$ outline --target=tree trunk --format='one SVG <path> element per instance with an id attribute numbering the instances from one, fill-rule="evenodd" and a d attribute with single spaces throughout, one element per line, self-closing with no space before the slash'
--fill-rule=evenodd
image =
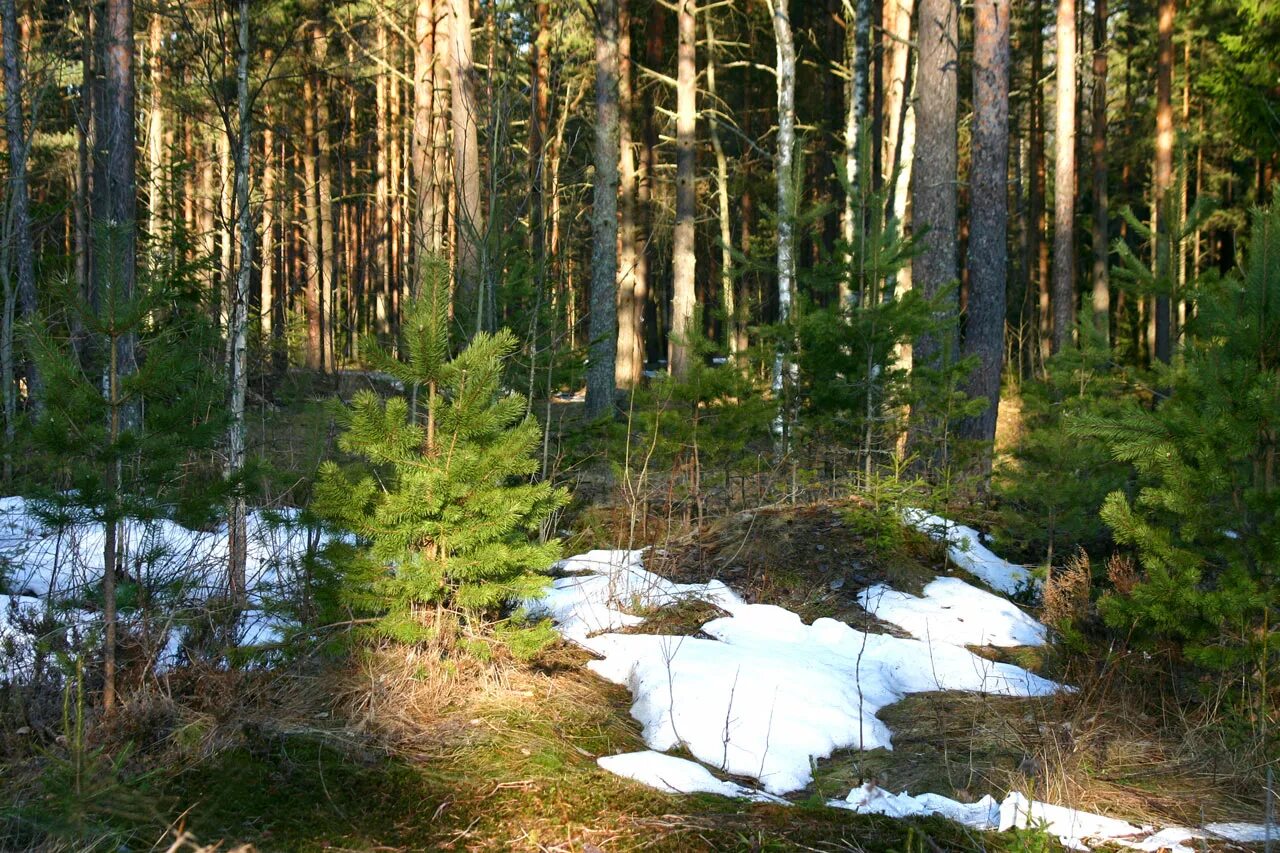
<path id="1" fill-rule="evenodd" d="M 1158 288 L 1155 303 L 1155 357 L 1166 365 L 1170 362 L 1172 351 L 1170 329 L 1170 291 L 1173 281 L 1172 253 L 1173 233 L 1173 113 L 1172 109 L 1173 37 L 1175 13 L 1175 0 L 1160 0 L 1158 11 L 1158 49 L 1157 56 L 1155 176 L 1154 198 L 1157 216 L 1156 241 L 1156 279 Z"/>
<path id="2" fill-rule="evenodd" d="M 1108 17 L 1107 0 L 1094 0 L 1093 45 L 1093 95 L 1092 140 L 1094 214 L 1092 241 L 1094 250 L 1092 308 L 1095 329 L 1105 345 L 1109 345 L 1110 319 L 1109 248 L 1108 220 L 1109 216 L 1107 154 L 1107 98 L 1108 46 L 1107 31 Z"/>
<path id="3" fill-rule="evenodd" d="M 275 338 L 277 331 L 274 323 L 277 298 L 275 290 L 275 250 L 274 231 L 276 223 L 276 208 L 275 136 L 269 111 L 263 132 L 263 151 L 264 155 L 262 183 L 262 237 L 260 287 L 260 327 L 263 346 L 273 357 L 276 351 Z"/>
<path id="4" fill-rule="evenodd" d="M 776 62 L 778 129 L 775 163 L 777 202 L 777 273 L 778 323 L 783 329 L 774 359 L 772 375 L 772 390 L 778 408 L 774 423 L 774 435 L 778 450 L 785 453 L 790 425 L 789 411 L 790 373 L 786 330 L 790 325 L 796 263 L 794 230 L 797 189 L 793 186 L 795 137 L 795 72 L 796 60 L 788 0 L 773 0 L 772 18 L 776 44 Z"/>
<path id="5" fill-rule="evenodd" d="M 250 198 L 250 182 L 252 123 L 249 81 L 250 32 L 250 0 L 238 0 L 238 52 L 236 74 L 238 129 L 236 145 L 234 190 L 239 256 L 232 302 L 230 307 L 228 335 L 232 351 L 228 374 L 229 402 L 228 448 L 226 475 L 233 483 L 233 492 L 228 509 L 228 588 L 233 609 L 231 622 L 233 631 L 238 612 L 247 606 L 246 569 L 247 546 L 246 503 L 242 485 L 235 482 L 240 476 L 245 464 L 247 365 L 247 313 L 254 255 L 255 235 Z"/>
<path id="6" fill-rule="evenodd" d="M 859 134 L 871 131 L 867 126 L 869 98 L 871 3 L 867 0 L 857 0 L 853 8 L 854 20 L 845 22 L 845 51 L 850 72 L 846 88 L 844 143 L 843 159 L 847 184 L 841 219 L 842 236 L 847 246 L 852 246 L 860 224 L 856 221 L 855 196 L 853 188 L 856 184 L 860 165 L 858 161 Z M 842 307 L 851 297 L 852 270 L 840 279 L 839 289 L 840 300 Z M 851 7 L 846 0 L 846 18 Z M 870 164 L 861 164 L 861 168 L 870 168 Z"/>
<path id="7" fill-rule="evenodd" d="M 164 85 L 162 55 L 164 42 L 163 21 L 161 15 L 152 13 L 148 34 L 148 71 L 150 84 L 147 134 L 148 164 L 147 190 L 148 194 L 148 233 L 154 239 L 160 235 L 164 223 L 165 211 L 165 201 L 163 188 L 164 128 L 162 89 Z"/>
<path id="8" fill-rule="evenodd" d="M 974 10 L 973 124 L 970 181 L 970 227 L 968 251 L 969 291 L 964 356 L 977 356 L 978 363 L 970 377 L 967 390 L 971 397 L 985 397 L 989 403 L 983 412 L 962 424 L 961 433 L 985 443 L 994 442 L 1003 362 L 1007 274 L 1008 186 L 1009 42 L 1010 0 L 976 0 Z M 990 472 L 991 447 L 983 446 L 983 475 Z"/>
<path id="9" fill-rule="evenodd" d="M 728 163 L 721 137 L 717 112 L 723 110 L 725 102 L 718 95 L 716 81 L 716 65 L 718 48 L 715 35 L 712 10 L 707 9 L 705 27 L 707 35 L 707 88 L 712 102 L 708 123 L 716 164 L 716 185 L 720 242 L 720 279 L 722 306 L 725 322 L 725 337 L 730 355 L 737 355 L 737 331 L 738 319 L 735 301 L 729 190 Z"/>
<path id="10" fill-rule="evenodd" d="M 1031 90 L 1030 104 L 1029 151 L 1031 184 L 1028 195 L 1028 270 L 1029 282 L 1034 281 L 1035 304 L 1033 314 L 1036 345 L 1034 354 L 1042 365 L 1049 352 L 1051 333 L 1051 311 L 1048 243 L 1045 238 L 1047 225 L 1047 175 L 1043 89 L 1043 36 L 1044 18 L 1042 0 L 1034 0 L 1032 5 Z M 1028 286 L 1028 299 L 1033 290 Z"/>
<path id="11" fill-rule="evenodd" d="M 1052 299 L 1053 320 L 1052 352 L 1056 354 L 1071 343 L 1075 314 L 1074 201 L 1076 180 L 1075 172 L 1076 118 L 1076 19 L 1075 0 L 1058 0 L 1056 44 L 1056 113 L 1054 179 L 1055 188 Z"/>
<path id="12" fill-rule="evenodd" d="M 480 169 L 478 139 L 479 114 L 475 88 L 469 0 L 449 0 L 451 8 L 449 25 L 451 33 L 451 94 L 455 181 L 457 196 L 457 314 L 467 335 L 492 328 L 491 306 L 482 281 L 482 264 L 484 221 L 480 198 Z"/>
<path id="13" fill-rule="evenodd" d="M 619 125 L 620 222 L 619 226 L 618 327 L 615 380 L 619 388 L 632 389 L 640 383 L 643 367 L 642 319 L 645 306 L 638 287 L 638 267 L 640 252 L 637 237 L 637 202 L 638 176 L 632 125 L 633 100 L 629 0 L 619 0 L 619 77 L 618 81 Z"/>
<path id="14" fill-rule="evenodd" d="M 10 167 L 9 236 L 13 249 L 13 267 L 16 274 L 16 291 L 18 310 L 23 321 L 29 323 L 34 320 L 37 308 L 33 238 L 28 177 L 28 157 L 30 146 L 23 105 L 25 82 L 15 0 L 3 0 L 0 4 L 0 23 L 3 27 L 5 110 L 5 121 Z M 29 398 L 37 416 L 42 410 L 43 393 L 39 373 L 33 360 L 27 359 L 25 371 Z M 13 350 L 12 325 L 10 321 L 6 324 L 4 346 L 11 355 Z M 13 401 L 12 375 L 5 375 L 5 401 Z M 15 415 L 14 406 L 9 404 L 6 408 L 6 428 L 11 430 Z"/>
<path id="15" fill-rule="evenodd" d="M 913 284 L 927 300 L 934 300 L 948 288 L 953 288 L 957 277 L 957 78 L 958 8 L 953 0 L 920 0 L 919 11 L 918 102 L 916 112 L 917 141 L 913 169 L 912 215 L 917 233 L 926 227 L 921 254 L 913 262 Z M 953 290 L 935 315 L 936 329 L 917 338 L 913 350 L 913 364 L 937 368 L 953 362 L 957 354 L 958 296 Z"/>
<path id="16" fill-rule="evenodd" d="M 301 156 L 303 160 L 305 205 L 306 280 L 305 287 L 305 311 L 307 323 L 307 368 L 314 370 L 323 370 L 323 311 L 321 285 L 321 235 L 316 156 L 316 128 L 315 115 L 318 109 L 315 81 L 309 72 L 304 78 L 303 133 Z"/>
<path id="17" fill-rule="evenodd" d="M 697 77 L 696 66 L 696 0 L 678 0 L 677 15 L 678 33 L 677 64 L 676 167 L 676 204 L 673 240 L 673 269 L 669 363 L 671 375 L 682 380 L 687 376 L 692 353 L 690 347 L 696 299 L 695 271 L 696 193 L 695 153 Z"/>
<path id="18" fill-rule="evenodd" d="M 592 245 L 590 297 L 590 354 L 587 373 L 587 392 L 586 409 L 589 416 L 598 416 L 612 407 L 616 391 L 615 378 L 617 343 L 618 260 L 617 254 L 618 228 L 617 208 L 619 175 L 618 57 L 619 23 L 617 0 L 598 0 L 595 9 L 596 109 L 592 221 Z"/>
<path id="19" fill-rule="evenodd" d="M 331 371 L 336 369 L 336 335 L 338 324 L 335 295 L 337 278 L 337 252 L 333 218 L 332 161 L 331 152 L 329 91 L 322 77 L 317 82 L 316 101 L 317 179 L 317 198 L 319 206 L 320 236 L 321 307 L 324 317 L 322 325 L 322 368 Z M 318 24 L 314 29 L 312 44 L 317 72 L 325 75 L 329 46 L 328 33 Z"/>
<path id="20" fill-rule="evenodd" d="M 435 219 L 439 209 L 437 198 L 439 177 L 434 171 L 433 106 L 436 74 L 434 50 L 436 17 L 433 0 L 418 0 L 415 13 L 413 97 L 414 103 L 411 143 L 412 168 L 416 187 L 413 226 L 413 251 L 416 267 L 411 286 L 416 292 L 422 281 L 424 260 L 428 254 L 435 253 L 439 239 L 434 235 L 440 224 Z M 380 178 L 379 189 L 385 194 L 382 182 L 386 178 Z"/>

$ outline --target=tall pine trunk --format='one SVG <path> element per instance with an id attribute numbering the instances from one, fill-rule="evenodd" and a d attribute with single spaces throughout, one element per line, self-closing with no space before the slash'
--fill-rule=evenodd
<path id="1" fill-rule="evenodd" d="M 1074 205 L 1076 182 L 1076 67 L 1076 19 L 1075 0 L 1058 0 L 1056 43 L 1056 112 L 1054 178 L 1054 228 L 1052 294 L 1053 329 L 1052 334 L 1052 352 L 1056 353 L 1071 344 L 1075 313 Z"/>
<path id="2" fill-rule="evenodd" d="M 321 282 L 321 236 L 316 157 L 316 134 L 317 88 L 311 72 L 304 77 L 303 122 L 303 137 L 301 141 L 301 156 L 303 161 L 305 208 L 305 225 L 304 234 L 306 265 L 305 286 L 305 312 L 307 324 L 306 362 L 309 369 L 320 371 L 323 367 L 323 312 Z"/>
<path id="3" fill-rule="evenodd" d="M 638 242 L 637 201 L 639 175 L 633 135 L 633 98 L 629 0 L 619 0 L 619 68 L 618 89 L 619 111 L 619 165 L 620 199 L 618 295 L 618 330 L 615 379 L 619 388 L 630 389 L 636 387 L 641 380 L 643 368 L 643 324 L 644 301 L 639 288 L 639 266 L 642 256 Z"/>
<path id="4" fill-rule="evenodd" d="M 451 9 L 449 24 L 451 35 L 451 108 L 454 154 L 454 170 L 457 199 L 457 294 L 455 302 L 456 312 L 467 335 L 490 328 L 492 307 L 484 286 L 483 267 L 484 216 L 481 208 L 478 133 L 479 112 L 475 89 L 469 0 L 449 0 Z"/>
<path id="5" fill-rule="evenodd" d="M 721 110 L 723 102 L 717 92 L 716 75 L 718 45 L 716 40 L 712 10 L 707 8 L 705 26 L 707 37 L 707 88 L 712 104 L 708 119 L 708 125 L 716 163 L 716 191 L 720 246 L 720 279 L 722 307 L 725 320 L 725 339 L 731 356 L 737 352 L 737 308 L 735 299 L 729 191 L 728 162 L 720 132 L 717 111 Z"/>
<path id="6" fill-rule="evenodd" d="M 913 221 L 918 232 L 926 227 L 922 251 L 913 264 L 913 285 L 930 301 L 957 281 L 957 74 L 958 8 L 953 0 L 921 0 L 919 7 L 919 49 L 916 121 L 917 143 L 915 148 L 912 181 Z M 913 351 L 913 363 L 937 368 L 956 358 L 958 295 L 953 292 L 934 316 L 938 328 L 917 338 Z"/>
<path id="7" fill-rule="evenodd" d="M 618 0 L 599 0 L 595 6 L 596 112 L 594 151 L 595 172 L 593 182 L 590 305 L 590 356 L 587 371 L 587 389 L 586 408 L 589 416 L 597 416 L 612 407 L 616 391 L 615 378 L 617 342 L 618 222 L 617 213 L 619 145 L 618 88 Z"/>
<path id="8" fill-rule="evenodd" d="M 1154 198 L 1157 218 L 1156 249 L 1156 277 L 1158 289 L 1155 301 L 1155 357 L 1166 365 L 1170 362 L 1172 351 L 1170 328 L 1171 289 L 1174 282 L 1172 250 L 1173 236 L 1173 132 L 1172 81 L 1174 54 L 1173 39 L 1175 12 L 1175 0 L 1160 0 L 1158 13 L 1157 77 L 1156 84 L 1156 129 Z"/>
<path id="9" fill-rule="evenodd" d="M 676 204 L 673 240 L 673 270 L 669 359 L 671 375 L 681 380 L 687 376 L 691 354 L 690 344 L 696 300 L 695 279 L 696 192 L 695 151 L 697 79 L 696 64 L 696 0 L 678 0 L 677 13 L 678 34 L 677 53 L 676 170 Z"/>
<path id="10" fill-rule="evenodd" d="M 0 4 L 0 24 L 3 28 L 5 109 L 6 136 L 9 150 L 10 232 L 8 236 L 12 249 L 18 311 L 24 322 L 31 322 L 37 312 L 33 237 L 28 178 L 28 157 L 30 146 L 23 103 L 25 84 L 15 0 L 3 0 Z M 7 310 L 3 345 L 6 351 L 5 391 L 6 429 L 12 429 L 16 413 L 12 383 L 13 345 L 13 324 Z M 34 362 L 27 359 L 25 372 L 29 396 L 35 414 L 41 412 L 43 395 L 39 372 Z"/>
<path id="11" fill-rule="evenodd" d="M 1109 344 L 1110 320 L 1109 246 L 1108 219 L 1109 215 L 1107 153 L 1107 106 L 1108 40 L 1107 35 L 1108 15 L 1107 0 L 1094 0 L 1093 39 L 1092 146 L 1092 165 L 1094 210 L 1092 236 L 1093 247 L 1092 310 L 1095 330 L 1105 344 Z"/>
<path id="12" fill-rule="evenodd" d="M 1003 360 L 1007 277 L 1008 191 L 1009 36 L 1010 0 L 976 0 L 974 10 L 973 126 L 970 183 L 970 226 L 968 252 L 969 292 L 963 355 L 976 357 L 978 363 L 969 379 L 968 392 L 973 397 L 985 397 L 988 402 L 983 412 L 962 424 L 962 433 L 986 443 L 994 441 L 998 411 Z M 990 471 L 991 447 L 984 447 L 982 467 L 984 474 Z"/>

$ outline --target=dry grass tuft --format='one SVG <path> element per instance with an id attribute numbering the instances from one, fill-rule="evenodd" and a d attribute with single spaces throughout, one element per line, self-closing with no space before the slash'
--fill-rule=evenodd
<path id="1" fill-rule="evenodd" d="M 1092 570 L 1088 554 L 1080 549 L 1068 559 L 1064 567 L 1049 574 L 1043 589 L 1042 619 L 1049 625 L 1077 625 L 1089 615 L 1091 604 Z"/>

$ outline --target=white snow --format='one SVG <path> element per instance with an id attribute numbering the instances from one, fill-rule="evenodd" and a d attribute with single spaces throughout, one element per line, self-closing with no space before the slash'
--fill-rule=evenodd
<path id="1" fill-rule="evenodd" d="M 812 761 L 843 748 L 892 747 L 892 734 L 875 712 L 915 691 L 959 690 L 1011 696 L 1041 696 L 1065 688 L 1015 666 L 993 662 L 970 653 L 963 645 L 1037 645 L 1045 642 L 1045 628 L 1008 601 L 955 578 L 936 578 L 918 598 L 881 585 L 865 590 L 861 601 L 874 614 L 911 632 L 915 640 L 865 633 L 830 618 L 805 625 L 797 614 L 773 605 L 747 604 L 721 583 L 677 585 L 643 569 L 643 552 L 603 550 L 564 560 L 557 568 L 565 574 L 531 610 L 551 617 L 566 637 L 601 656 L 587 666 L 608 680 L 627 685 L 633 694 L 632 716 L 641 722 L 648 750 L 598 758 L 601 768 L 669 793 L 703 792 L 756 801 L 783 802 L 776 795 L 801 789 L 810 782 Z M 998 831 L 1027 826 L 1044 828 L 1068 848 L 1088 850 L 1090 844 L 1107 843 L 1149 852 L 1195 853 L 1188 841 L 1211 836 L 1244 841 L 1263 840 L 1266 828 L 1250 824 L 1210 824 L 1203 831 L 1174 826 L 1161 829 L 1031 800 L 1013 791 L 1000 804 L 990 797 L 966 804 L 938 794 L 892 794 L 869 783 L 828 805 L 857 812 L 901 817 L 940 816 L 977 830 Z M 711 601 L 730 615 L 708 621 L 698 636 L 607 633 L 612 629 L 644 623 L 641 611 L 692 597 Z M 764 792 L 716 777 L 710 769 L 759 780 Z M 698 761 L 662 754 L 679 746 L 689 751 Z M 986 566 L 1004 562 L 991 554 Z M 1004 567 L 1006 581 L 1015 574 Z"/>
<path id="2" fill-rule="evenodd" d="M 713 580 L 705 584 L 677 584 L 643 569 L 642 550 L 595 550 L 559 562 L 552 571 L 567 576 L 556 579 L 542 599 L 528 603 L 531 615 L 551 617 L 565 638 L 580 642 L 593 634 L 641 624 L 645 617 L 634 612 L 667 606 L 683 599 L 700 599 L 709 601 L 729 613 L 744 605 L 742 600 L 720 581 Z"/>
<path id="3" fill-rule="evenodd" d="M 530 604 L 533 614 L 550 616 L 565 636 L 601 656 L 588 666 L 606 679 L 629 686 L 635 698 L 631 713 L 642 725 L 647 745 L 660 752 L 684 745 L 697 759 L 731 774 L 757 778 L 774 795 L 803 788 L 811 781 L 811 761 L 843 748 L 891 748 L 891 733 L 875 713 L 912 692 L 959 690 L 1014 696 L 1046 695 L 1059 686 L 1015 666 L 986 660 L 949 641 L 904 639 L 858 631 L 841 622 L 824 618 L 806 626 L 796 614 L 776 606 L 747 604 L 721 583 L 678 585 L 643 569 L 643 552 L 599 550 L 563 561 L 557 569 L 571 576 L 558 579 L 542 601 Z M 643 622 L 635 610 L 663 606 L 692 596 L 713 602 L 730 615 L 712 620 L 701 628 L 705 637 L 598 633 Z"/>
<path id="4" fill-rule="evenodd" d="M 977 577 L 993 589 L 1009 595 L 1015 595 L 1035 588 L 1035 580 L 1025 567 L 1011 563 L 999 557 L 981 544 L 980 535 L 975 529 L 914 508 L 903 510 L 903 518 L 906 523 L 935 539 L 947 543 L 949 558 L 961 569 Z"/>
<path id="5" fill-rule="evenodd" d="M 790 803 L 777 797 L 713 776 L 704 765 L 651 750 L 600 757 L 597 762 L 600 767 L 610 772 L 668 793 L 684 794 L 693 793 L 711 793 L 727 797 L 784 804 Z"/>
<path id="6" fill-rule="evenodd" d="M 858 596 L 859 603 L 872 615 L 902 628 L 919 639 L 963 645 L 1008 647 L 1045 644 L 1047 631 L 1042 624 L 1025 613 L 1009 600 L 973 586 L 958 578 L 940 577 L 925 586 L 922 597 L 916 597 L 878 583 L 861 591 Z"/>
<path id="7" fill-rule="evenodd" d="M 56 647 L 78 634 L 101 629 L 100 614 L 80 606 L 102 580 L 104 527 L 84 516 L 56 526 L 46 525 L 23 497 L 0 497 L 0 593 L 0 652 L 0 681 L 28 677 L 36 660 L 37 636 Z M 163 593 L 176 610 L 225 593 L 228 540 L 225 524 L 207 531 L 190 530 L 167 519 L 150 521 L 126 520 L 120 527 L 125 558 L 121 569 L 132 579 Z M 247 582 L 249 606 L 237 622 L 240 646 L 269 646 L 281 643 L 298 625 L 277 610 L 281 599 L 301 589 L 305 556 L 328 541 L 328 537 L 301 523 L 296 509 L 269 513 L 256 511 L 247 515 Z M 141 624 L 139 616 L 126 610 L 121 615 L 122 630 L 132 632 L 144 647 L 150 642 L 154 665 L 160 671 L 183 661 L 185 645 L 199 627 L 184 621 Z"/>
<path id="8" fill-rule="evenodd" d="M 904 792 L 895 796 L 869 782 L 852 790 L 845 800 L 830 800 L 829 805 L 865 814 L 879 814 L 897 818 L 924 816 L 940 816 L 976 829 L 991 829 L 999 822 L 1000 805 L 989 795 L 972 804 L 967 804 L 936 794 L 924 794 L 914 797 Z"/>

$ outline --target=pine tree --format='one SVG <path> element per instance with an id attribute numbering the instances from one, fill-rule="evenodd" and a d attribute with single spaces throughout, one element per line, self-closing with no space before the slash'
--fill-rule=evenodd
<path id="1" fill-rule="evenodd" d="M 447 265 L 435 258 L 424 264 L 424 295 L 407 306 L 403 329 L 408 360 L 400 362 L 383 353 L 372 353 L 373 360 L 414 392 L 411 398 L 393 397 L 385 402 L 372 392 L 361 392 L 342 413 L 341 449 L 364 460 L 360 467 L 347 470 L 330 461 L 321 468 L 313 505 L 321 516 L 354 533 L 362 548 L 347 574 L 343 592 L 348 603 L 361 612 L 374 614 L 378 633 L 407 642 L 423 639 L 428 627 L 418 614 L 426 605 L 455 608 L 472 625 L 498 615 L 504 606 L 536 595 L 545 585 L 545 570 L 558 556 L 558 541 L 538 541 L 539 527 L 568 500 L 564 490 L 530 478 L 539 468 L 534 452 L 542 435 L 521 394 L 502 392 L 504 363 L 519 345 L 511 332 L 477 333 L 463 351 L 451 357 L 448 346 Z M 425 393 L 425 411 L 418 411 L 416 400 Z"/>
<path id="2" fill-rule="evenodd" d="M 1242 277 L 1202 283 L 1181 361 L 1161 370 L 1161 385 L 1171 391 L 1152 411 L 1133 405 L 1114 419 L 1081 419 L 1077 434 L 1104 439 L 1116 458 L 1135 467 L 1140 488 L 1133 499 L 1118 490 L 1108 497 L 1101 513 L 1119 543 L 1135 550 L 1144 574 L 1133 589 L 1118 591 L 1102 603 L 1110 623 L 1179 642 L 1190 661 L 1208 668 L 1243 672 L 1261 697 L 1276 689 L 1266 678 L 1280 648 L 1275 635 L 1280 618 L 1280 421 L 1280 206 L 1253 214 L 1252 242 Z"/>

